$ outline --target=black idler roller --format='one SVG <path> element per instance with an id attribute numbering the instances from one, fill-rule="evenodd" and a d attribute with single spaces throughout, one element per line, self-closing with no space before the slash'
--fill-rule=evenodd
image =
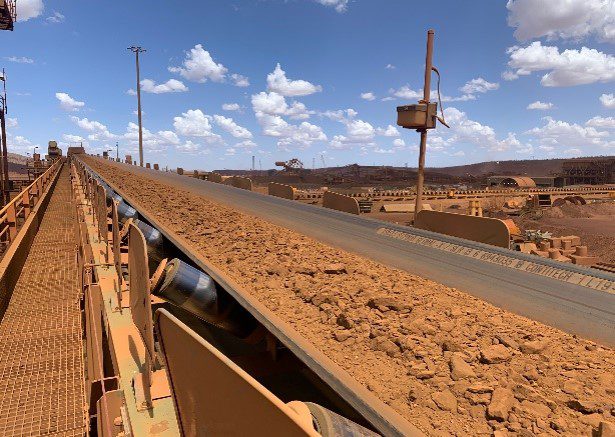
<path id="1" fill-rule="evenodd" d="M 201 319 L 209 323 L 232 333 L 241 338 L 247 337 L 257 326 L 257 322 L 250 313 L 243 308 L 223 290 L 218 289 L 212 278 L 207 274 L 176 258 L 169 262 L 165 269 L 165 278 L 159 290 L 154 291 L 156 295 L 189 312 Z"/>
<path id="2" fill-rule="evenodd" d="M 116 201 L 119 203 L 123 201 L 122 197 L 111 189 L 108 185 L 107 185 L 103 187 L 105 188 L 107 204 L 110 205 L 112 201 Z"/>
<path id="3" fill-rule="evenodd" d="M 150 271 L 154 271 L 164 257 L 163 238 L 162 234 L 155 228 L 144 222 L 139 219 L 132 221 L 141 231 L 146 242 L 149 265 Z"/>
<path id="4" fill-rule="evenodd" d="M 119 203 L 117 209 L 119 222 L 125 223 L 128 219 L 132 218 L 133 220 L 137 219 L 138 215 L 136 210 L 123 201 Z"/>

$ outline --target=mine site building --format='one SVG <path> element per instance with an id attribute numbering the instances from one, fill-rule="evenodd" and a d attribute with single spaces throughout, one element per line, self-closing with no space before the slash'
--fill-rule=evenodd
<path id="1" fill-rule="evenodd" d="M 562 176 L 566 178 L 569 185 L 585 184 L 598 185 L 615 183 L 615 158 L 594 158 L 590 159 L 575 159 L 563 162 Z"/>
<path id="2" fill-rule="evenodd" d="M 497 186 L 508 188 L 532 188 L 536 187 L 536 184 L 532 178 L 525 176 L 493 176 L 488 178 L 488 186 L 492 187 Z"/>

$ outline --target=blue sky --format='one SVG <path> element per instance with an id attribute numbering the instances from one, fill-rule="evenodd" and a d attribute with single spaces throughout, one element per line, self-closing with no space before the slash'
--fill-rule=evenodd
<path id="1" fill-rule="evenodd" d="M 436 31 L 434 63 L 441 71 L 445 116 L 452 129 L 440 126 L 429 134 L 427 166 L 441 166 L 493 160 L 613 154 L 615 147 L 615 0 L 583 0 L 447 1 L 413 2 L 406 0 L 310 0 L 160 1 L 100 2 L 33 0 L 17 0 L 20 19 L 13 32 L 3 32 L 0 59 L 9 80 L 9 149 L 22 154 L 55 138 L 62 147 L 82 140 L 95 153 L 119 143 L 120 154 L 137 155 L 135 77 L 134 56 L 125 48 L 139 44 L 148 50 L 141 57 L 141 69 L 146 161 L 192 169 L 250 168 L 252 154 L 264 168 L 273 168 L 273 161 L 299 157 L 307 167 L 322 166 L 322 155 L 327 165 L 364 164 L 416 166 L 418 133 L 396 127 L 396 105 L 415 103 L 421 94 L 426 32 L 429 27 Z"/>

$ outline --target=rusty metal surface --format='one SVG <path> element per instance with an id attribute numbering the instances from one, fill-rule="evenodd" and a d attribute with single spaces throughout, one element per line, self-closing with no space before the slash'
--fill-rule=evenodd
<path id="1" fill-rule="evenodd" d="M 323 196 L 323 207 L 325 208 L 332 209 L 352 214 L 359 215 L 360 211 L 358 201 L 354 198 L 341 194 L 329 191 L 326 191 Z"/>
<path id="2" fill-rule="evenodd" d="M 508 248 L 510 243 L 510 233 L 508 228 L 502 220 L 491 218 L 469 215 L 435 211 L 423 210 L 418 213 L 414 226 L 417 228 L 455 237 L 505 248 Z"/>
<path id="3" fill-rule="evenodd" d="M 85 406 L 83 347 L 81 339 L 81 316 L 79 302 L 80 289 L 78 281 L 76 252 L 77 240 L 75 208 L 71 201 L 69 174 L 66 165 L 61 173 L 21 274 L 17 282 L 8 308 L 0 326 L 0 436 L 49 435 L 84 435 L 85 430 L 84 404 Z"/>
<path id="4" fill-rule="evenodd" d="M 91 267 L 90 275 L 96 282 L 87 287 L 86 300 L 89 305 L 90 297 L 98 298 L 101 305 L 90 305 L 92 312 L 99 311 L 102 322 L 101 330 L 89 331 L 100 339 L 103 331 L 107 340 L 110 368 L 114 376 L 105 380 L 113 383 L 108 387 L 98 381 L 93 381 L 94 402 L 102 395 L 101 402 L 94 406 L 100 406 L 101 421 L 114 410 L 114 400 L 105 396 L 115 390 L 120 390 L 124 397 L 124 406 L 122 410 L 123 427 L 128 427 L 129 431 L 124 430 L 126 435 L 155 435 L 159 437 L 177 437 L 179 433 L 172 401 L 168 389 L 168 384 L 159 384 L 160 380 L 166 383 L 166 378 L 155 378 L 159 372 L 152 373 L 152 401 L 149 409 L 143 403 L 143 379 L 141 375 L 143 364 L 148 356 L 139 331 L 133 322 L 125 282 L 121 286 L 120 296 L 117 291 L 117 276 L 116 265 L 112 259 L 105 263 L 105 253 L 113 257 L 113 252 L 104 241 L 99 240 L 95 213 L 86 199 L 90 190 L 88 183 L 76 184 L 75 195 L 83 223 L 84 248 L 88 248 L 88 254 L 85 258 Z M 89 179 L 81 167 L 76 167 L 75 172 L 83 183 Z M 122 311 L 118 308 L 118 298 L 121 297 Z M 111 232 L 118 238 L 117 228 Z M 112 220 L 115 226 L 119 227 L 118 220 Z M 92 299 L 92 303 L 96 303 L 96 299 Z"/>
<path id="5" fill-rule="evenodd" d="M 299 415 L 228 358 L 184 324 L 165 310 L 158 310 L 156 314 L 156 324 L 172 387 L 173 396 L 182 432 L 186 436 L 224 435 L 277 436 L 320 436 L 309 423 L 302 423 Z M 226 392 L 226 396 L 219 395 Z"/>
<path id="6" fill-rule="evenodd" d="M 289 185 L 273 182 L 268 183 L 268 194 L 274 196 L 292 200 L 295 198 L 295 193 L 296 189 Z"/>

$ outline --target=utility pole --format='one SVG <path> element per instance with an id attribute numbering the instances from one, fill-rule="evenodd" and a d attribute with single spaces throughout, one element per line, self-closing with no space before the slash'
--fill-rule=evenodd
<path id="1" fill-rule="evenodd" d="M 414 218 L 416 222 L 417 214 L 422 210 L 423 202 L 422 196 L 423 192 L 424 178 L 425 156 L 426 152 L 427 132 L 427 128 L 419 129 L 420 135 L 420 144 L 418 168 L 417 183 L 416 189 L 415 212 Z M 430 93 L 433 52 L 434 35 L 434 31 L 430 29 L 427 36 L 427 47 L 425 67 L 424 86 L 424 93 L 423 100 L 419 102 L 428 105 L 430 98 Z"/>
<path id="2" fill-rule="evenodd" d="M 6 123 L 5 116 L 8 112 L 7 108 L 6 85 L 6 76 L 3 68 L 0 79 L 3 83 L 3 92 L 0 96 L 0 126 L 2 138 L 2 191 L 2 197 L 3 205 L 6 205 L 10 201 L 9 184 L 8 159 L 6 128 Z"/>
<path id="3" fill-rule="evenodd" d="M 139 154 L 139 165 L 143 168 L 143 152 L 142 129 L 142 116 L 141 105 L 140 82 L 139 52 L 140 53 L 147 51 L 139 46 L 132 46 L 127 49 L 131 51 L 136 54 L 136 70 L 137 90 L 138 112 L 138 122 Z"/>
<path id="4" fill-rule="evenodd" d="M 116 142 L 116 162 L 119 162 L 119 144 L 120 143 Z"/>
<path id="5" fill-rule="evenodd" d="M 251 170 L 254 171 L 256 169 L 255 166 L 255 157 L 253 154 L 252 159 L 252 166 Z"/>

